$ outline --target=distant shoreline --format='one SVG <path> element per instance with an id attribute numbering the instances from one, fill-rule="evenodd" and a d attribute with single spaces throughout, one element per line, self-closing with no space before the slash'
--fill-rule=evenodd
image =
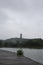
<path id="1" fill-rule="evenodd" d="M 26 47 L 0 47 L 1 48 L 23 48 L 34 49 L 43 49 L 42 47 L 35 48 L 31 48 L 30 46 L 30 48 Z"/>
<path id="2" fill-rule="evenodd" d="M 39 49 L 43 49 L 43 39 L 24 39 L 16 38 L 13 38 L 5 40 L 0 40 L 0 47 L 6 47 L 19 48 L 26 48 Z"/>

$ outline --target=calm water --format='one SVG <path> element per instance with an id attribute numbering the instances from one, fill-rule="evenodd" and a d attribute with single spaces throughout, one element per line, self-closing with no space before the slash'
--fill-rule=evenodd
<path id="1" fill-rule="evenodd" d="M 43 49 L 24 49 L 23 47 L 24 55 L 25 56 L 34 60 L 43 64 Z M 0 48 L 0 49 L 9 51 L 14 52 L 15 52 L 19 49 L 17 48 Z"/>

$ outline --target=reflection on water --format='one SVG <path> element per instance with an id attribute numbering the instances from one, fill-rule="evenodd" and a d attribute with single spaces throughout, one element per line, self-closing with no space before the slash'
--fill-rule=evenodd
<path id="1" fill-rule="evenodd" d="M 43 49 L 24 49 L 23 47 L 24 55 L 25 56 L 34 60 L 38 62 L 43 63 Z M 5 50 L 12 51 L 10 52 L 15 52 L 19 49 L 17 48 L 0 48 L 0 49 Z"/>

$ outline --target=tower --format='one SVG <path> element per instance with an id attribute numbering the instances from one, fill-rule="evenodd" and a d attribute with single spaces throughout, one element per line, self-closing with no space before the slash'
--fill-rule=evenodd
<path id="1" fill-rule="evenodd" d="M 22 34 L 20 34 L 20 39 L 22 39 Z"/>
<path id="2" fill-rule="evenodd" d="M 20 43 L 22 43 L 22 34 L 20 34 Z"/>

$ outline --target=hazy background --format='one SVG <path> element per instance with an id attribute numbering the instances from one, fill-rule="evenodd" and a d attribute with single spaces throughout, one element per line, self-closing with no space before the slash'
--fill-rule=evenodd
<path id="1" fill-rule="evenodd" d="M 13 37 L 19 37 L 19 34 L 22 33 L 24 38 L 43 38 L 43 0 L 0 0 L 0 39 L 5 39 Z"/>

